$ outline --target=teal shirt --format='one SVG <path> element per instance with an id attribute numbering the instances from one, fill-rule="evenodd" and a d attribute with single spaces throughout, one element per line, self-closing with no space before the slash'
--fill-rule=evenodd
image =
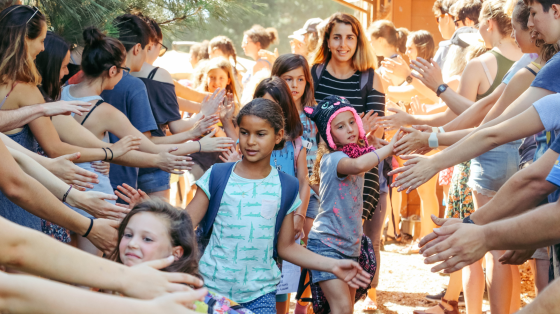
<path id="1" fill-rule="evenodd" d="M 219 211 L 213 225 L 213 231 L 208 245 L 199 263 L 199 269 L 207 288 L 212 291 L 223 295 L 239 303 L 245 303 L 256 299 L 261 296 L 274 291 L 281 278 L 281 273 L 272 257 L 276 217 L 280 208 L 281 194 L 281 185 L 277 170 L 273 167 L 271 172 L 265 179 L 255 180 L 243 178 L 232 172 L 221 200 Z M 195 183 L 211 199 L 209 184 L 209 179 L 213 166 Z M 287 214 L 294 212 L 301 204 L 299 194 Z"/>

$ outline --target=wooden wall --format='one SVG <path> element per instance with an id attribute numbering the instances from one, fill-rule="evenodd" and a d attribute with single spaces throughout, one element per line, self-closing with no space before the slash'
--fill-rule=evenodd
<path id="1" fill-rule="evenodd" d="M 410 31 L 425 30 L 429 31 L 434 37 L 436 45 L 442 40 L 435 17 L 432 11 L 434 0 L 393 0 L 392 9 L 392 20 L 396 27 L 404 27 L 410 30 Z"/>

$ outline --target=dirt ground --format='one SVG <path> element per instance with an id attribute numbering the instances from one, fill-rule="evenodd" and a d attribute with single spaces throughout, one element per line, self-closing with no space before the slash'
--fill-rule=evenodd
<path id="1" fill-rule="evenodd" d="M 379 307 L 378 311 L 368 313 L 377 314 L 411 314 L 414 309 L 426 309 L 436 304 L 424 300 L 425 295 L 430 294 L 437 294 L 444 288 L 450 278 L 436 273 L 436 274 L 430 272 L 431 265 L 424 264 L 422 256 L 418 255 L 405 255 L 396 253 L 405 246 L 393 244 L 385 246 L 385 251 L 381 251 L 381 259 L 379 284 L 378 289 L 378 303 Z M 532 301 L 535 297 L 534 286 L 530 268 L 527 264 L 519 267 L 521 272 L 522 284 L 522 293 L 521 297 L 523 306 Z M 356 304 L 354 314 L 362 313 L 361 301 Z M 490 309 L 488 301 L 484 300 L 483 310 L 490 314 Z M 295 306 L 294 293 L 291 296 L 291 314 Z M 461 313 L 466 313 L 464 307 L 460 307 Z"/>

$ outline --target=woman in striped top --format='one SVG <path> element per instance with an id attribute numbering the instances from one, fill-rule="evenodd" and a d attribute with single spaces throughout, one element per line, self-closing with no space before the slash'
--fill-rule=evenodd
<path id="1" fill-rule="evenodd" d="M 376 57 L 359 21 L 353 16 L 343 13 L 336 13 L 330 17 L 323 36 L 320 40 L 318 50 L 313 61 L 312 73 L 315 89 L 315 98 L 317 102 L 331 95 L 342 97 L 346 98 L 360 115 L 364 115 L 364 126 L 366 133 L 370 132 L 366 126 L 372 115 L 385 116 L 385 95 L 381 92 L 383 88 L 380 77 L 375 71 L 377 64 Z M 378 166 L 365 173 L 363 197 L 364 201 L 363 205 L 364 231 L 372 240 L 378 263 L 380 259 L 379 248 L 382 223 L 385 217 L 386 198 L 379 200 L 380 180 L 385 181 L 382 175 L 383 161 Z M 383 136 L 383 129 L 379 129 L 371 133 L 369 138 Z M 373 211 L 380 204 L 377 215 L 372 219 Z M 375 223 L 378 219 L 380 223 Z"/>

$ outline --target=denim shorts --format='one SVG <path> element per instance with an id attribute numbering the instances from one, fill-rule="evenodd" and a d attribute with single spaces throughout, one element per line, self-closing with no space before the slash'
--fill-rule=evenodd
<path id="1" fill-rule="evenodd" d="M 251 311 L 256 314 L 276 314 L 276 291 L 273 291 L 258 298 L 252 301 L 245 303 L 238 303 L 243 307 Z"/>
<path id="2" fill-rule="evenodd" d="M 318 195 L 311 195 L 310 198 L 309 203 L 306 214 L 306 217 L 311 219 L 315 219 L 317 216 L 319 212 L 320 201 L 317 196 Z"/>
<path id="3" fill-rule="evenodd" d="M 170 189 L 170 173 L 166 172 L 162 170 L 158 169 L 154 171 L 147 172 L 143 171 L 148 169 L 140 169 L 138 179 L 138 188 L 147 193 L 152 193 L 156 192 L 163 191 Z"/>
<path id="4" fill-rule="evenodd" d="M 478 193 L 491 197 L 493 197 L 495 194 L 506 181 L 517 172 L 520 159 L 518 149 L 522 142 L 520 139 L 500 146 L 493 149 L 473 159 L 471 163 L 471 174 L 468 182 L 468 186 Z"/>
<path id="5" fill-rule="evenodd" d="M 340 260 L 344 260 L 342 259 L 357 261 L 359 257 L 353 257 L 342 254 L 341 252 L 326 245 L 319 240 L 315 239 L 308 239 L 307 249 L 311 251 L 322 256 Z M 314 270 L 310 270 L 312 283 L 316 283 L 320 282 L 339 278 L 330 272 L 326 272 Z"/>

